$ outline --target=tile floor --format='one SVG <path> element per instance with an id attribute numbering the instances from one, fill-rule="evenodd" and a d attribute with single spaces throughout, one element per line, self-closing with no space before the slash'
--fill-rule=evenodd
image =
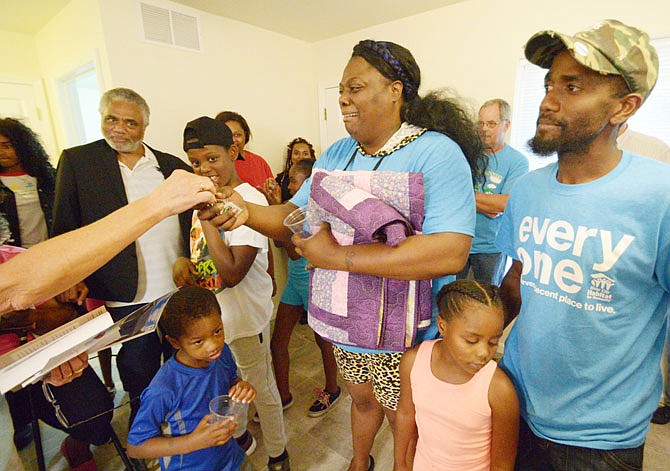
<path id="1" fill-rule="evenodd" d="M 337 471 L 346 469 L 351 456 L 349 410 L 351 401 L 346 392 L 330 413 L 318 418 L 307 417 L 307 409 L 314 399 L 313 394 L 314 388 L 323 386 L 323 375 L 320 363 L 320 357 L 310 329 L 306 326 L 298 325 L 293 335 L 290 346 L 291 354 L 291 386 L 295 404 L 285 412 L 286 425 L 289 442 L 287 446 L 294 471 L 312 470 Z M 661 426 L 652 424 L 646 444 L 644 469 L 648 471 L 667 470 L 670 456 L 670 425 Z M 65 434 L 42 424 L 42 433 L 48 470 L 67 470 L 67 463 L 58 450 Z M 392 436 L 386 422 L 382 427 L 372 451 L 379 471 L 392 470 Z M 117 471 L 125 469 L 111 444 L 93 450 L 99 471 Z M 258 441 L 258 447 L 251 459 L 255 470 L 263 470 L 267 460 L 258 424 L 250 423 L 248 428 Z M 124 444 L 127 431 L 128 406 L 123 406 L 115 413 L 113 426 Z M 19 453 L 28 470 L 37 469 L 33 445 Z M 121 404 L 127 400 L 127 396 L 117 392 L 116 405 Z M 11 431 L 1 430 L 0 439 L 7 440 L 11 438 Z M 114 371 L 118 390 L 121 390 L 118 377 Z M 155 461 L 150 469 L 157 470 L 159 465 Z M 93 359 L 92 364 L 97 365 L 97 361 Z"/>

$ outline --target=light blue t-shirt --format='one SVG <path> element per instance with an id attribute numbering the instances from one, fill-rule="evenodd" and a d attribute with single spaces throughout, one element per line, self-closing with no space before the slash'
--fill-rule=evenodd
<path id="1" fill-rule="evenodd" d="M 659 365 L 665 337 L 665 318 L 670 288 L 670 166 L 624 152 L 620 163 L 608 174 L 592 182 L 574 185 L 561 184 L 557 180 L 557 163 L 535 171 L 520 179 L 513 190 L 502 218 L 496 242 L 501 251 L 522 263 L 521 311 L 506 343 L 502 365 L 513 381 L 520 398 L 522 415 L 538 436 L 563 444 L 600 449 L 633 448 L 643 443 L 661 392 L 662 383 Z"/>
<path id="2" fill-rule="evenodd" d="M 519 178 L 528 172 L 529 166 L 527 158 L 522 153 L 506 144 L 500 152 L 488 155 L 489 161 L 485 173 L 485 182 L 475 184 L 475 192 L 490 194 L 509 194 Z M 492 218 L 480 212 L 477 212 L 475 234 L 470 252 L 475 254 L 486 253 L 497 253 L 498 251 L 495 245 L 495 238 L 498 228 L 500 217 Z"/>
<path id="3" fill-rule="evenodd" d="M 209 401 L 215 397 L 228 393 L 232 383 L 236 378 L 236 364 L 228 345 L 224 345 L 221 356 L 204 368 L 192 368 L 179 363 L 173 356 L 159 370 L 149 385 L 141 395 L 141 406 L 128 434 L 128 443 L 136 446 L 151 438 L 158 436 L 179 436 L 191 433 L 209 411 Z M 238 471 L 244 458 L 244 453 L 233 437 L 225 445 L 198 450 L 187 454 L 164 457 L 159 460 L 162 471 L 184 470 L 195 471 Z"/>
<path id="4" fill-rule="evenodd" d="M 425 197 L 424 206 L 425 215 L 422 230 L 423 234 L 430 234 L 447 232 L 460 233 L 472 236 L 474 232 L 475 220 L 475 202 L 470 168 L 459 146 L 447 136 L 433 131 L 427 131 L 414 141 L 383 158 L 378 170 L 423 173 Z M 336 142 L 327 149 L 317 160 L 314 167 L 329 170 L 343 170 L 356 148 L 355 141 L 349 137 Z M 356 151 L 356 155 L 348 170 L 372 170 L 379 161 L 379 157 L 368 157 Z M 310 190 L 310 182 L 306 182 L 291 200 L 292 205 L 302 206 L 307 204 Z M 438 310 L 434 302 L 433 307 L 433 321 L 430 327 L 416 341 L 437 337 L 437 328 L 435 320 Z M 454 274 L 432 280 L 433 299 L 442 286 L 454 280 Z M 357 352 L 381 352 L 378 350 L 371 350 L 339 345 L 346 350 Z M 438 257 L 449 257 L 448 253 L 434 255 Z"/>

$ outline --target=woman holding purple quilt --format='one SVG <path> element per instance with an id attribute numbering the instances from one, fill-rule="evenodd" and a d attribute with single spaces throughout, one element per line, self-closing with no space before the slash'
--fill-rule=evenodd
<path id="1" fill-rule="evenodd" d="M 224 214 L 214 219 L 224 230 L 244 224 L 275 239 L 286 239 L 291 235 L 281 221 L 297 207 L 309 205 L 308 219 L 314 235 L 307 238 L 293 237 L 294 245 L 313 267 L 310 288 L 309 323 L 319 335 L 333 342 L 337 364 L 352 400 L 353 457 L 349 471 L 374 469 L 374 460 L 369 453 L 385 416 L 393 429 L 399 393 L 398 366 L 402 352 L 414 344 L 437 337 L 435 295 L 465 265 L 474 231 L 475 209 L 473 182 L 484 168 L 483 155 L 474 123 L 467 112 L 454 100 L 435 92 L 419 97 L 420 70 L 409 50 L 390 42 L 366 40 L 357 44 L 341 78 L 339 103 L 345 126 L 350 136 L 333 144 L 317 159 L 312 177 L 290 201 L 278 206 L 262 207 L 244 203 L 234 192 L 224 195 L 244 208 L 236 217 Z"/>

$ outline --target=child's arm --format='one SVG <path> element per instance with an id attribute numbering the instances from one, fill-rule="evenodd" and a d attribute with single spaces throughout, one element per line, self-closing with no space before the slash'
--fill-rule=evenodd
<path id="1" fill-rule="evenodd" d="M 194 431 L 189 434 L 173 437 L 157 436 L 146 440 L 138 445 L 132 445 L 128 442 L 127 452 L 130 457 L 137 458 L 147 459 L 178 455 L 190 453 L 201 449 L 223 445 L 231 438 L 236 426 L 236 422 L 219 422 L 209 423 L 213 416 L 208 413 L 200 422 Z"/>
<path id="2" fill-rule="evenodd" d="M 243 380 L 236 378 L 233 382 L 228 394 L 232 399 L 236 401 L 245 403 L 249 403 L 255 399 L 256 395 L 256 391 L 254 387 L 249 383 Z"/>
<path id="3" fill-rule="evenodd" d="M 414 347 L 403 354 L 400 364 L 400 395 L 398 407 L 396 414 L 394 432 L 394 471 L 412 470 L 413 458 L 415 453 L 418 436 L 418 432 L 415 420 L 415 409 L 412 397 L 410 374 L 415 360 L 418 347 Z"/>
<path id="4" fill-rule="evenodd" d="M 275 240 L 274 243 L 276 247 L 281 248 L 285 248 L 289 257 L 293 260 L 298 260 L 301 256 L 295 251 L 295 247 L 291 242 L 287 241 L 279 241 Z"/>
<path id="5" fill-rule="evenodd" d="M 488 398 L 492 413 L 491 470 L 513 470 L 517 451 L 519 424 L 519 404 L 517 394 L 511 381 L 499 367 L 495 373 L 489 388 Z"/>
<path id="6" fill-rule="evenodd" d="M 258 252 L 258 248 L 245 245 L 228 247 L 217 229 L 209 221 L 202 221 L 202 227 L 207 243 L 209 250 L 209 254 L 222 280 L 226 287 L 234 287 L 245 277 L 252 265 Z"/>

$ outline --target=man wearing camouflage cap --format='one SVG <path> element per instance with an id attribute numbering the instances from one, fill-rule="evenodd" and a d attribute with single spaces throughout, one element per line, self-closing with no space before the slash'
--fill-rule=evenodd
<path id="1" fill-rule="evenodd" d="M 506 343 L 502 365 L 518 389 L 522 418 L 516 469 L 571 469 L 588 470 L 642 469 L 643 449 L 650 419 L 660 396 L 662 383 L 659 366 L 665 333 L 664 320 L 670 287 L 670 166 L 617 149 L 616 138 L 620 126 L 637 111 L 654 87 L 658 72 L 658 59 L 646 33 L 613 20 L 605 20 L 590 30 L 571 36 L 547 30 L 534 35 L 524 47 L 527 59 L 548 70 L 545 80 L 546 95 L 541 103 L 536 133 L 528 144 L 539 155 L 558 154 L 558 162 L 524 176 L 512 191 L 496 240 L 497 247 L 515 260 L 501 288 L 508 320 L 519 315 Z"/>

